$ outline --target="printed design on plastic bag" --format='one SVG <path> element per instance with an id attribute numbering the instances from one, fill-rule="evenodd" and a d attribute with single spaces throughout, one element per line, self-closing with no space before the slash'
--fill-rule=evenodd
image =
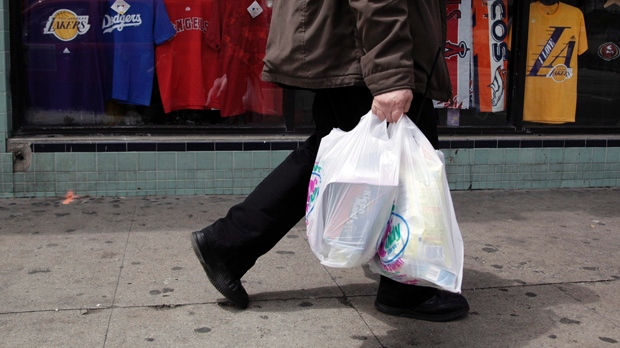
<path id="1" fill-rule="evenodd" d="M 313 169 L 309 183 L 308 190 L 307 200 L 306 205 L 306 224 L 308 224 L 308 220 L 307 218 L 309 214 L 311 214 L 315 207 L 316 202 L 320 191 L 321 181 L 321 174 L 322 168 L 318 162 L 316 162 Z"/>
<path id="2" fill-rule="evenodd" d="M 402 216 L 396 213 L 392 212 L 391 217 L 378 247 L 377 250 L 378 255 L 382 262 L 382 266 L 386 271 L 393 272 L 398 270 L 405 264 L 401 258 L 409 242 L 411 231 L 408 223 Z M 394 205 L 392 209 L 394 210 Z"/>

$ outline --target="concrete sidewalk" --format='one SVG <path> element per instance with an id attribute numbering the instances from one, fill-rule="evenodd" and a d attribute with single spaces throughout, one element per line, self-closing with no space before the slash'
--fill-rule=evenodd
<path id="1" fill-rule="evenodd" d="M 243 278 L 250 297 L 250 308 L 242 311 L 218 302 L 223 299 L 209 283 L 190 246 L 189 235 L 218 218 L 243 197 L 231 196 L 104 198 L 79 197 L 66 206 L 61 199 L 0 199 L 0 347 L 415 347 L 620 347 L 620 189 L 590 189 L 582 190 L 498 191 L 453 191 L 453 198 L 465 244 L 464 294 L 470 302 L 471 312 L 465 319 L 447 323 L 435 323 L 385 316 L 372 307 L 378 278 L 366 269 L 327 269 L 320 264 L 307 245 L 303 223 L 297 226 Z"/>

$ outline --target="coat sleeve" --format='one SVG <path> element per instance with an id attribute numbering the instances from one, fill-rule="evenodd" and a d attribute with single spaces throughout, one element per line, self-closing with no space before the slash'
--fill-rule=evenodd
<path id="1" fill-rule="evenodd" d="M 411 36 L 407 0 L 348 0 L 356 19 L 358 35 L 363 52 L 361 63 L 362 72 L 365 83 L 374 95 L 405 88 L 414 89 L 414 64 L 412 56 L 413 41 Z"/>

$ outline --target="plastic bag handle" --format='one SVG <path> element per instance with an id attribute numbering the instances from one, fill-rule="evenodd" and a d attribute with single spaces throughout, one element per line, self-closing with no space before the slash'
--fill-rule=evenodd
<path id="1" fill-rule="evenodd" d="M 369 132 L 373 137 L 384 140 L 388 140 L 391 139 L 391 135 L 388 131 L 388 123 L 386 120 L 382 120 L 375 114 L 371 111 L 370 111 L 360 119 L 358 126 L 353 130 L 364 131 Z"/>
<path id="2" fill-rule="evenodd" d="M 405 114 L 402 114 L 398 120 L 397 122 L 392 122 L 388 123 L 387 129 L 388 135 L 390 139 L 397 135 L 397 132 L 405 132 L 407 127 L 406 123 L 408 122 L 402 119 L 407 118 L 409 117 Z"/>

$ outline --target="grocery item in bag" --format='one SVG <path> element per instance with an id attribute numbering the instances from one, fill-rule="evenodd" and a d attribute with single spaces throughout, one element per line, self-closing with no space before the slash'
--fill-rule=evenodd
<path id="1" fill-rule="evenodd" d="M 387 123 L 368 112 L 353 130 L 346 132 L 336 129 L 322 139 L 309 186 L 306 214 L 307 237 L 312 250 L 322 264 L 332 267 L 356 267 L 367 263 L 375 255 L 380 237 L 390 216 L 391 210 L 398 188 L 398 173 L 402 130 L 389 136 L 387 130 Z"/>
<path id="2" fill-rule="evenodd" d="M 395 187 L 366 184 L 333 182 L 326 185 L 323 192 L 325 196 L 323 214 L 326 218 L 323 234 L 324 240 L 331 246 L 327 258 L 332 263 L 349 262 L 355 264 L 364 264 L 374 253 L 364 253 L 365 248 L 371 250 L 376 248 L 385 223 L 385 217 L 389 217 L 393 199 L 395 195 Z M 337 209 L 331 209 L 326 207 L 337 207 Z M 369 242 L 372 248 L 367 248 Z"/>
<path id="3" fill-rule="evenodd" d="M 460 292 L 462 279 L 463 259 L 463 242 L 455 215 L 444 167 L 443 155 L 440 151 L 436 151 L 413 122 L 407 119 L 407 129 L 410 136 L 406 137 L 402 152 L 398 193 L 390 220 L 375 257 L 370 263 L 371 270 L 400 282 L 434 287 L 454 292 Z"/>

